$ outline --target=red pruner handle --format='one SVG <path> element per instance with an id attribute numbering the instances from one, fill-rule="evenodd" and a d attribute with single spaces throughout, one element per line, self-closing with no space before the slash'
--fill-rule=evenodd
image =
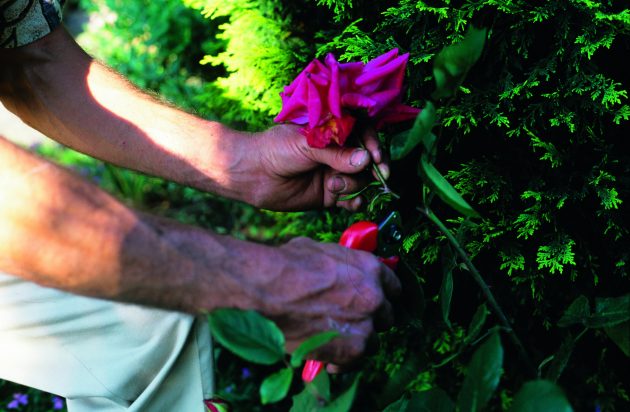
<path id="1" fill-rule="evenodd" d="M 387 258 L 379 257 L 380 261 L 391 269 L 395 271 L 400 260 L 400 256 L 392 256 Z"/>
<path id="2" fill-rule="evenodd" d="M 378 233 L 378 226 L 376 223 L 367 221 L 360 221 L 351 225 L 343 232 L 339 242 L 340 245 L 352 249 L 361 250 L 369 252 L 373 252 L 377 249 Z M 323 362 L 315 360 L 307 360 L 302 373 L 302 378 L 304 382 L 309 383 L 320 373 L 324 366 Z M 389 266 L 387 262 L 382 259 L 385 264 Z M 395 257 L 397 261 L 399 259 Z"/>

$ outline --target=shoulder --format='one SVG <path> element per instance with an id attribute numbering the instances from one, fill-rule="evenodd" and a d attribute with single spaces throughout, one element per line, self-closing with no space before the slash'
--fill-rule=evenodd
<path id="1" fill-rule="evenodd" d="M 62 16 L 62 7 L 65 0 L 0 0 L 0 48 L 13 48 L 23 46 L 31 43 L 45 36 L 61 24 Z"/>

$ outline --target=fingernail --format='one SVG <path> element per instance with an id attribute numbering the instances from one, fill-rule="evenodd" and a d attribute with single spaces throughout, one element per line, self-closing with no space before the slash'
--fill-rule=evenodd
<path id="1" fill-rule="evenodd" d="M 369 156 L 367 151 L 363 149 L 356 149 L 352 154 L 350 158 L 350 165 L 353 166 L 357 167 L 361 166 L 368 160 Z"/>
<path id="2" fill-rule="evenodd" d="M 380 172 L 384 179 L 388 179 L 390 175 L 390 170 L 387 164 L 379 164 L 378 167 Z"/>
<path id="3" fill-rule="evenodd" d="M 341 177 L 337 175 L 331 178 L 329 182 L 329 190 L 334 193 L 339 193 L 346 189 L 346 184 L 345 180 Z"/>

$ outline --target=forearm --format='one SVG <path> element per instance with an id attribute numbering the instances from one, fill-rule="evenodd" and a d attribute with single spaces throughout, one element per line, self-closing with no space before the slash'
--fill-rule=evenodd
<path id="1" fill-rule="evenodd" d="M 136 212 L 127 208 L 106 193 L 68 171 L 38 158 L 0 138 L 0 271 L 16 275 L 43 285 L 85 295 L 185 311 L 193 313 L 218 307 L 262 308 L 255 292 L 245 286 L 236 264 L 250 255 L 252 263 L 262 251 L 262 246 L 223 237 L 172 221 Z"/>
<path id="2" fill-rule="evenodd" d="M 242 166 L 254 163 L 243 158 L 254 153 L 246 148 L 252 143 L 248 134 L 236 132 L 216 122 L 209 122 L 158 101 L 151 96 L 138 90 L 119 75 L 86 55 L 63 28 L 59 28 L 47 37 L 29 46 L 13 50 L 0 50 L 0 100 L 27 123 L 52 138 L 74 149 L 112 163 L 240 200 L 248 201 L 247 196 L 255 185 L 250 172 Z"/>

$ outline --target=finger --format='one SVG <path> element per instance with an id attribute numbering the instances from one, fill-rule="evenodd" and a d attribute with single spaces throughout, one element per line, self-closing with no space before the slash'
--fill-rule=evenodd
<path id="1" fill-rule="evenodd" d="M 368 151 L 364 149 L 348 147 L 344 148 L 336 147 L 331 147 L 320 149 L 308 148 L 302 151 L 310 160 L 327 165 L 338 172 L 345 173 L 356 173 L 365 169 L 370 164 L 370 155 Z"/>
<path id="2" fill-rule="evenodd" d="M 382 331 L 390 328 L 394 323 L 394 314 L 392 306 L 389 301 L 385 300 L 375 315 L 374 323 L 376 330 Z"/>
<path id="3" fill-rule="evenodd" d="M 351 362 L 343 364 L 331 363 L 327 363 L 326 368 L 327 372 L 331 374 L 345 373 L 354 370 L 359 369 L 362 365 L 361 358 L 357 358 Z M 378 348 L 378 342 L 377 338 L 375 334 L 371 334 L 366 342 L 365 349 L 362 355 L 368 355 L 376 353 Z"/>
<path id="4" fill-rule="evenodd" d="M 401 285 L 400 281 L 393 271 L 388 267 L 382 263 L 381 278 L 381 284 L 385 292 L 386 296 L 393 297 L 400 295 L 401 291 Z"/>
<path id="5" fill-rule="evenodd" d="M 388 164 L 386 163 L 381 163 L 377 165 L 377 166 L 382 177 L 386 180 L 389 178 L 390 174 L 390 169 Z M 373 169 L 372 174 L 375 179 L 379 179 L 377 173 Z"/>
<path id="6" fill-rule="evenodd" d="M 366 319 L 358 323 L 346 324 L 349 330 L 343 332 L 342 337 L 338 338 L 318 349 L 315 354 L 315 358 L 321 360 L 331 362 L 340 365 L 349 365 L 363 355 L 367 347 L 368 339 L 373 334 L 373 324 L 371 319 Z"/>
<path id="7" fill-rule="evenodd" d="M 357 196 L 357 197 L 347 200 L 337 201 L 336 206 L 347 210 L 352 212 L 356 212 L 357 211 L 363 206 L 364 200 L 362 196 Z"/>
<path id="8" fill-rule="evenodd" d="M 376 131 L 372 128 L 367 128 L 363 136 L 363 142 L 366 148 L 370 154 L 373 161 L 377 164 L 381 163 L 383 161 L 383 157 L 380 149 L 378 137 Z"/>
<path id="9" fill-rule="evenodd" d="M 366 179 L 361 177 L 355 177 L 351 175 L 336 174 L 332 174 L 326 177 L 326 189 L 330 192 L 334 194 L 349 194 L 354 193 L 362 189 L 367 183 Z"/>
<path id="10" fill-rule="evenodd" d="M 342 367 L 342 366 L 334 364 L 327 364 L 326 369 L 326 371 L 330 374 L 337 374 L 342 373 L 347 370 Z"/>

